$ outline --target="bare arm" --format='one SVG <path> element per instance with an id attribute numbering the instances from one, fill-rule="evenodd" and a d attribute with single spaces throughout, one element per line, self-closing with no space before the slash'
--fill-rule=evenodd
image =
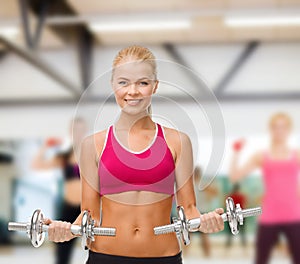
<path id="1" fill-rule="evenodd" d="M 46 144 L 44 144 L 33 158 L 32 162 L 31 163 L 31 168 L 35 170 L 48 170 L 62 167 L 62 159 L 56 156 L 52 158 L 48 159 L 45 158 L 45 154 L 48 148 Z"/>
<path id="2" fill-rule="evenodd" d="M 254 170 L 259 167 L 261 167 L 263 154 L 259 152 L 253 155 L 243 166 L 239 166 L 239 162 L 240 152 L 234 152 L 234 153 L 231 160 L 229 175 L 230 179 L 232 182 L 236 182 L 244 178 L 245 177 Z"/>
<path id="3" fill-rule="evenodd" d="M 183 206 L 185 210 L 186 214 L 188 218 L 193 218 L 200 217 L 200 213 L 196 206 L 196 200 L 194 191 L 193 180 L 193 161 L 192 146 L 189 137 L 183 133 L 179 133 L 178 137 L 179 141 L 177 143 L 176 154 L 176 170 L 175 168 L 176 181 L 177 195 L 176 193 L 177 200 L 177 204 Z"/>
<path id="4" fill-rule="evenodd" d="M 73 224 L 80 225 L 82 216 L 84 210 L 89 210 L 92 217 L 96 222 L 96 225 L 99 224 L 100 216 L 100 204 L 99 185 L 99 181 L 97 165 L 97 159 L 99 150 L 96 149 L 96 146 L 102 146 L 104 141 L 100 143 L 97 141 L 102 141 L 102 137 L 96 137 L 93 135 L 84 139 L 81 146 L 80 160 L 79 164 L 80 166 L 81 188 L 81 213 L 74 222 Z M 49 240 L 56 242 L 62 242 L 67 241 L 75 237 L 70 231 L 71 223 L 68 223 L 60 221 L 54 221 L 48 220 L 47 224 L 50 224 L 48 232 Z"/>
<path id="5" fill-rule="evenodd" d="M 100 215 L 100 197 L 98 169 L 98 152 L 95 146 L 101 144 L 95 144 L 95 135 L 87 137 L 83 142 L 81 149 L 80 162 L 81 188 L 81 211 L 89 210 L 93 219 L 96 220 L 96 223 L 99 223 Z"/>
<path id="6" fill-rule="evenodd" d="M 222 219 L 220 215 L 224 211 L 221 209 L 217 209 L 216 211 L 201 215 L 196 206 L 196 200 L 194 191 L 193 180 L 193 159 L 192 146 L 190 140 L 188 136 L 180 132 L 179 136 L 180 140 L 177 144 L 176 151 L 176 175 L 177 197 L 177 203 L 185 208 L 186 215 L 188 219 L 195 218 L 201 218 L 201 225 L 199 231 L 206 233 L 211 233 L 220 231 L 224 228 L 224 224 Z"/>

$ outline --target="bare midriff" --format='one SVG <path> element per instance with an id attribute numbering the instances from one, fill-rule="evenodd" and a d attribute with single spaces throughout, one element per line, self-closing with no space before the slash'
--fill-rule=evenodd
<path id="1" fill-rule="evenodd" d="M 170 223 L 170 215 L 173 197 L 169 196 L 152 203 L 135 205 L 131 203 L 122 203 L 106 196 L 102 196 L 102 226 L 116 228 L 116 237 L 96 237 L 90 248 L 92 251 L 97 252 L 121 256 L 142 257 L 152 257 L 173 256 L 179 253 L 180 247 L 175 233 L 163 235 L 154 235 L 153 227 L 168 224 Z"/>

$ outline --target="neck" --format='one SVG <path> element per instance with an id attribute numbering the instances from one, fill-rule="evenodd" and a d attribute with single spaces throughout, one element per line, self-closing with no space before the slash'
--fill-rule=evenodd
<path id="1" fill-rule="evenodd" d="M 133 126 L 135 128 L 142 128 L 151 127 L 153 124 L 153 122 L 147 111 L 144 112 L 137 115 L 130 115 L 122 111 L 121 112 L 121 113 L 118 120 L 117 120 L 115 125 L 117 129 L 126 130 L 132 130 Z"/>
<path id="2" fill-rule="evenodd" d="M 271 143 L 271 148 L 275 150 L 278 150 L 287 149 L 288 147 L 285 141 L 277 141 L 273 140 Z"/>

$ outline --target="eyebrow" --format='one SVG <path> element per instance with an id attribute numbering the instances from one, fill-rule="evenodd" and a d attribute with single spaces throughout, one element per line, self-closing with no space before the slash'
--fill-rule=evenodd
<path id="1" fill-rule="evenodd" d="M 153 80 L 151 78 L 147 77 L 143 77 L 141 78 L 140 78 L 136 81 L 145 80 L 145 79 L 148 80 Z M 118 80 L 121 79 L 128 81 L 131 81 L 125 77 L 119 77 L 117 78 Z"/>

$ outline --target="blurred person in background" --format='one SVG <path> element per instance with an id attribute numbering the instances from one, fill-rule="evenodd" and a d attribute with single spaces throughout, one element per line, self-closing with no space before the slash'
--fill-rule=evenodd
<path id="1" fill-rule="evenodd" d="M 49 170 L 58 168 L 62 170 L 64 179 L 64 185 L 63 200 L 61 206 L 59 206 L 59 219 L 69 222 L 75 221 L 81 211 L 80 208 L 81 197 L 80 192 L 80 178 L 79 167 L 76 160 L 80 151 L 80 145 L 87 132 L 87 126 L 85 121 L 81 118 L 77 117 L 71 122 L 70 129 L 70 136 L 73 140 L 73 142 L 66 142 L 62 144 L 61 140 L 56 138 L 50 138 L 46 140 L 32 161 L 32 168 L 36 170 Z M 70 240 L 70 241 L 56 244 L 56 264 L 66 264 L 70 263 L 75 240 Z M 58 151 L 52 158 L 48 159 L 46 153 L 50 148 L 54 148 Z"/>
<path id="2" fill-rule="evenodd" d="M 227 196 L 230 197 L 234 200 L 235 204 L 240 204 L 240 205 L 242 209 L 247 207 L 246 202 L 246 196 L 240 189 L 240 185 L 239 183 L 235 183 L 233 186 L 231 193 Z M 245 224 L 245 220 L 247 219 L 244 219 L 244 224 L 239 226 L 239 235 L 243 247 L 246 247 L 247 241 L 246 243 Z M 227 248 L 231 247 L 233 237 L 231 232 L 228 228 L 227 230 L 227 235 L 226 246 Z"/>
<path id="3" fill-rule="evenodd" d="M 196 197 L 196 203 L 197 207 L 200 212 L 208 212 L 219 206 L 218 193 L 218 189 L 216 185 L 212 182 L 202 190 L 199 189 L 200 181 L 202 176 L 202 172 L 200 166 L 196 166 L 194 172 L 194 189 Z M 211 244 L 209 238 L 209 234 L 203 233 L 199 233 L 199 234 L 201 238 L 201 244 L 204 254 L 205 257 L 210 257 L 211 255 Z"/>
<path id="4" fill-rule="evenodd" d="M 289 248 L 294 264 L 300 264 L 300 252 L 299 248 L 300 242 L 300 197 L 299 188 L 300 156 L 300 151 L 289 148 L 288 141 L 292 128 L 292 121 L 289 115 L 282 113 L 276 113 L 270 118 L 269 127 L 271 140 L 269 149 L 259 151 L 252 156 L 243 166 L 238 166 L 240 153 L 244 145 L 245 141 L 239 141 L 234 144 L 234 152 L 231 163 L 230 174 L 230 178 L 233 182 L 237 182 L 246 176 L 256 168 L 260 168 L 262 172 L 264 188 L 264 195 L 262 203 L 263 212 L 259 220 L 257 236 L 255 264 L 267 264 L 272 250 L 278 241 L 279 235 L 284 234 L 287 240 Z"/>

